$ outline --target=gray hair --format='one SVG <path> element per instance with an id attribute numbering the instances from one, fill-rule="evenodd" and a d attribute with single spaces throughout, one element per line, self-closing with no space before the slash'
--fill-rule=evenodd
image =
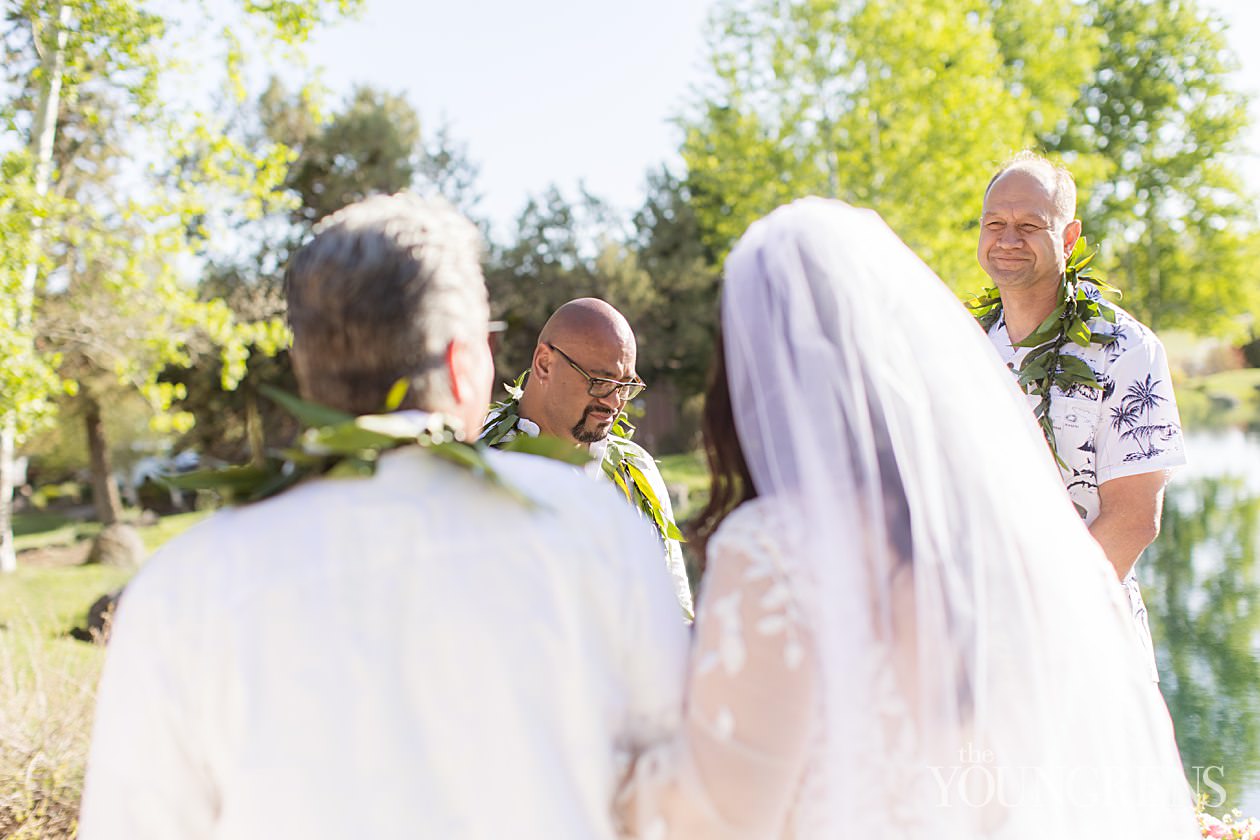
<path id="1" fill-rule="evenodd" d="M 411 386 L 402 407 L 435 410 L 445 408 L 452 394 L 443 356 L 451 340 L 485 341 L 489 312 L 487 293 L 479 262 L 483 248 L 478 229 L 444 200 L 425 200 L 411 193 L 389 196 L 373 196 L 346 207 L 317 224 L 315 237 L 296 253 L 286 270 L 284 283 L 293 338 L 292 354 L 301 392 L 309 400 L 355 414 L 381 412 L 391 387 L 402 378 Z"/>
<path id="2" fill-rule="evenodd" d="M 1074 179 L 1070 171 L 1061 165 L 1057 165 L 1047 158 L 1029 150 L 1025 150 L 1016 154 L 1003 164 L 991 178 L 984 193 L 986 199 L 994 183 L 1006 172 L 1015 169 L 1026 171 L 1040 171 L 1051 174 L 1054 186 L 1053 198 L 1056 211 L 1060 214 L 1062 222 L 1066 224 L 1075 218 L 1077 205 L 1077 191 Z"/>

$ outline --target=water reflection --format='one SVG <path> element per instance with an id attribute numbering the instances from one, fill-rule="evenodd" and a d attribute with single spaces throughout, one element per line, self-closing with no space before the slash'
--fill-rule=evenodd
<path id="1" fill-rule="evenodd" d="M 1260 814 L 1260 584 L 1257 556 L 1260 545 L 1260 493 L 1248 485 L 1249 475 L 1200 475 L 1184 477 L 1169 487 L 1161 536 L 1142 558 L 1141 578 L 1150 614 L 1163 692 L 1176 725 L 1177 738 L 1190 782 L 1200 779 L 1200 787 L 1217 813 L 1239 807 L 1249 814 Z M 1247 445 L 1260 451 L 1260 442 L 1251 439 Z"/>

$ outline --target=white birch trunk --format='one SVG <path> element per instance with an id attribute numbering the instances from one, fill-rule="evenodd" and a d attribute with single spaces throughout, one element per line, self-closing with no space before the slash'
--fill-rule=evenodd
<path id="1" fill-rule="evenodd" d="M 41 197 L 47 194 L 51 178 L 53 155 L 71 9 L 69 4 L 58 1 L 45 31 L 37 33 L 37 39 L 43 46 L 41 61 L 44 84 L 40 90 L 30 144 L 35 163 L 35 192 Z M 16 570 L 16 556 L 12 526 L 13 502 L 16 474 L 16 418 L 10 414 L 4 418 L 0 431 L 0 572 L 10 572 Z M 40 229 L 36 226 L 32 232 L 30 256 L 24 272 L 18 305 L 18 330 L 28 327 L 33 318 L 38 255 L 42 239 Z"/>

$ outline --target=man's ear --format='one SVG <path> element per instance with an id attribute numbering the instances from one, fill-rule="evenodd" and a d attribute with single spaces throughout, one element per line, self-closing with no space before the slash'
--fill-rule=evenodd
<path id="1" fill-rule="evenodd" d="M 468 398 L 471 388 L 472 367 L 470 349 L 463 343 L 457 339 L 451 341 L 447 346 L 444 359 L 450 384 L 451 394 L 454 404 L 460 405 Z"/>
<path id="2" fill-rule="evenodd" d="M 1064 255 L 1065 259 L 1070 258 L 1072 252 L 1082 232 L 1082 222 L 1078 219 L 1074 219 L 1064 227 Z"/>
<path id="3" fill-rule="evenodd" d="M 545 344 L 540 343 L 536 347 L 532 358 L 530 378 L 545 382 L 550 376 L 552 359 L 552 355 Z"/>

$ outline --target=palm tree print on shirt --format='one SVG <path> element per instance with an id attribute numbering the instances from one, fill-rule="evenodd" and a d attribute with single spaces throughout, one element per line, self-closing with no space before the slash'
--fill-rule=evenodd
<path id="1" fill-rule="evenodd" d="M 1118 323 L 1112 327 L 1110 334 L 1115 339 L 1104 347 L 1108 363 L 1113 363 L 1118 359 L 1122 352 L 1122 346 L 1128 337 L 1124 324 Z"/>
<path id="2" fill-rule="evenodd" d="M 1163 380 L 1155 380 L 1148 374 L 1144 380 L 1132 383 L 1118 406 L 1111 409 L 1111 427 L 1121 433 L 1121 439 L 1129 440 L 1137 445 L 1139 451 L 1130 453 L 1123 459 L 1127 462 L 1152 458 L 1164 451 L 1156 446 L 1154 439 L 1167 440 L 1180 431 L 1179 426 L 1171 423 L 1154 424 L 1150 423 L 1151 412 L 1168 399 L 1155 391 Z"/>

